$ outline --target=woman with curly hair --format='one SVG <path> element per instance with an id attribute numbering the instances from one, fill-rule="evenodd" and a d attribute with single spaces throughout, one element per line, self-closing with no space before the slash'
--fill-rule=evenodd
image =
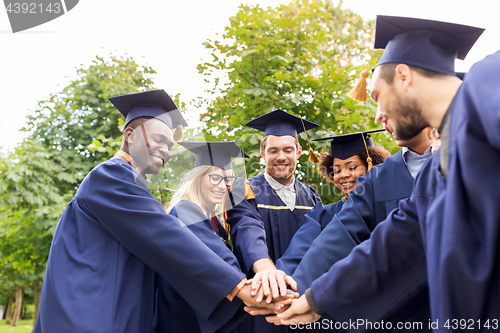
<path id="1" fill-rule="evenodd" d="M 382 164 L 391 153 L 383 148 L 374 146 L 373 141 L 368 133 L 382 131 L 383 129 L 365 132 L 361 132 L 338 136 L 328 137 L 314 140 L 332 140 L 330 152 L 323 151 L 319 159 L 320 160 L 317 167 L 320 174 L 327 182 L 332 183 L 345 195 L 340 201 L 324 206 L 320 201 L 305 217 L 305 221 L 293 237 L 287 250 L 284 254 L 276 263 L 276 267 L 291 276 L 314 240 L 341 209 L 348 198 L 348 193 L 357 188 L 356 178 L 365 175 L 373 165 Z"/>
<path id="2" fill-rule="evenodd" d="M 348 199 L 348 193 L 357 188 L 356 179 L 360 176 L 366 174 L 371 166 L 383 163 L 386 158 L 390 156 L 390 152 L 383 148 L 373 146 L 373 142 L 370 136 L 366 134 L 366 139 L 367 146 L 362 148 L 356 153 L 352 153 L 359 149 L 359 145 L 364 145 L 363 139 L 355 139 L 347 141 L 343 138 L 350 138 L 353 134 L 337 137 L 332 142 L 331 152 L 323 151 L 320 157 L 317 168 L 320 174 L 327 182 L 332 183 L 345 195 L 343 202 Z"/>

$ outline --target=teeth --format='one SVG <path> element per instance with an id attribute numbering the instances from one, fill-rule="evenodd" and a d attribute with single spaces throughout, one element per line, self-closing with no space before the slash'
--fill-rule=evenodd
<path id="1" fill-rule="evenodd" d="M 156 160 L 163 164 L 163 162 L 164 164 L 163 159 L 159 158 L 161 157 L 155 156 L 153 155 L 152 157 Z"/>

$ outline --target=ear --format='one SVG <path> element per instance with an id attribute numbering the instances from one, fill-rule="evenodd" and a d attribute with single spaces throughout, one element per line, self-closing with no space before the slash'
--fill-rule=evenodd
<path id="1" fill-rule="evenodd" d="M 413 74 L 409 66 L 405 64 L 400 64 L 396 67 L 395 71 L 395 75 L 394 79 L 395 83 L 400 84 L 403 89 L 406 90 L 409 88 L 412 83 L 413 78 L 412 74 Z"/>
<path id="2" fill-rule="evenodd" d="M 260 152 L 261 156 L 265 161 L 265 153 L 263 149 L 261 147 Z"/>
<path id="3" fill-rule="evenodd" d="M 134 129 L 130 128 L 132 127 L 127 127 L 125 130 L 123 135 L 125 140 L 128 144 L 129 145 L 133 144 L 134 141 L 136 136 Z"/>
<path id="4" fill-rule="evenodd" d="M 302 148 L 299 144 L 297 154 L 297 159 L 301 156 L 302 152 Z"/>

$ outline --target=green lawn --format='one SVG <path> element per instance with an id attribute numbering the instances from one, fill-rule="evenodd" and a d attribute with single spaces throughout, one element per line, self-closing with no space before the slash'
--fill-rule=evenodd
<path id="1" fill-rule="evenodd" d="M 31 333 L 33 329 L 33 319 L 29 319 L 25 320 L 20 320 L 17 327 L 15 327 L 11 325 L 7 325 L 5 324 L 5 320 L 1 320 L 0 323 L 0 333 L 12 332 L 15 333 Z"/>

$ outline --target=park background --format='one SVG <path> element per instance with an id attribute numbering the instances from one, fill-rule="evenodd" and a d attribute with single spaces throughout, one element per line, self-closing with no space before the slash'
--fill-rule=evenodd
<path id="1" fill-rule="evenodd" d="M 11 311 L 11 322 L 16 324 L 19 317 L 30 318 L 36 313 L 42 279 L 53 233 L 59 217 L 85 175 L 98 163 L 109 158 L 119 147 L 122 118 L 106 99 L 111 96 L 153 89 L 165 89 L 175 100 L 189 123 L 185 140 L 236 141 L 252 158 L 246 162 L 248 178 L 263 170 L 257 148 L 262 134 L 242 127 L 244 123 L 264 113 L 280 108 L 320 124 L 320 128 L 309 132 L 309 139 L 381 127 L 374 123 L 375 107 L 373 102 L 359 103 L 345 96 L 363 69 L 373 67 L 381 52 L 372 50 L 375 15 L 379 14 L 407 16 L 441 20 L 487 28 L 464 61 L 457 61 L 457 71 L 467 71 L 474 62 L 499 49 L 500 26 L 496 18 L 500 4 L 497 0 L 462 1 L 458 0 L 387 1 L 349 0 L 342 1 L 314 0 L 293 1 L 277 0 L 231 1 L 109 0 L 84 0 L 62 17 L 24 32 L 12 34 L 6 13 L 0 10 L 0 110 L 3 120 L 0 125 L 0 304 Z M 191 165 L 190 155 L 177 146 L 163 173 L 150 179 L 150 188 L 161 202 L 166 203 L 182 172 Z M 337 200 L 339 196 L 331 184 L 323 183 L 306 153 L 300 160 L 296 178 L 317 188 L 325 204 Z M 394 152 L 398 150 L 388 134 L 374 134 L 376 143 Z M 317 154 L 328 146 L 328 142 L 310 142 Z M 33 320 L 20 323 L 18 329 L 31 332 Z M 300 142 L 306 152 L 308 147 L 305 135 L 301 133 Z M 239 175 L 244 173 L 241 161 L 235 161 Z"/>

